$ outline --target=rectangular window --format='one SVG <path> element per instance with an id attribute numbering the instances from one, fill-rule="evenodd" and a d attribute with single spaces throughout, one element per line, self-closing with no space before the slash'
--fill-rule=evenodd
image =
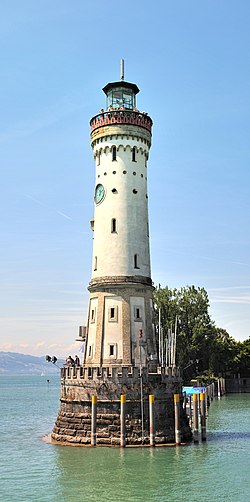
<path id="1" fill-rule="evenodd" d="M 118 322 L 118 306 L 111 306 L 110 308 L 109 306 L 108 313 L 108 321 L 111 322 Z"/>
<path id="2" fill-rule="evenodd" d="M 95 309 L 91 309 L 90 316 L 90 322 L 93 323 L 95 322 L 96 313 L 96 309 L 94 308 Z"/>
<path id="3" fill-rule="evenodd" d="M 112 218 L 111 223 L 111 233 L 117 233 L 117 222 L 115 218 Z"/>
<path id="4" fill-rule="evenodd" d="M 134 267 L 135 269 L 139 269 L 140 268 L 139 265 L 139 259 L 138 254 L 135 254 L 134 257 Z"/>
<path id="5" fill-rule="evenodd" d="M 115 145 L 112 149 L 112 161 L 116 161 L 117 160 L 116 157 L 116 148 Z"/>
<path id="6" fill-rule="evenodd" d="M 108 344 L 108 351 L 107 353 L 109 358 L 116 359 L 117 357 L 117 344 Z"/>
<path id="7" fill-rule="evenodd" d="M 135 162 L 136 162 L 136 149 L 137 148 L 133 147 L 132 152 L 132 161 Z"/>
<path id="8" fill-rule="evenodd" d="M 89 350 L 88 355 L 90 358 L 91 354 L 91 346 L 89 346 Z"/>
<path id="9" fill-rule="evenodd" d="M 97 256 L 95 256 L 94 261 L 94 271 L 98 270 L 97 269 Z"/>
<path id="10" fill-rule="evenodd" d="M 142 321 L 142 308 L 138 306 L 135 306 L 134 309 L 134 320 L 137 321 Z"/>

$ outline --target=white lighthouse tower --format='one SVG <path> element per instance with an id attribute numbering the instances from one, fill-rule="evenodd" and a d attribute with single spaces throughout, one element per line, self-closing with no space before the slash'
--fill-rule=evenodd
<path id="1" fill-rule="evenodd" d="M 169 368 L 158 362 L 153 320 L 152 284 L 150 266 L 147 177 L 147 164 L 151 142 L 152 121 L 148 114 L 137 109 L 136 98 L 139 90 L 136 84 L 124 82 L 123 61 L 120 81 L 107 84 L 103 90 L 106 96 L 106 107 L 91 119 L 91 141 L 96 167 L 96 176 L 94 192 L 94 216 L 91 222 L 93 237 L 92 277 L 89 285 L 90 297 L 87 327 L 79 333 L 86 344 L 82 365 L 67 365 L 61 369 L 61 405 L 51 437 L 55 441 L 88 445 L 119 445 L 164 444 L 174 440 L 173 394 L 180 391 L 181 380 L 178 368 Z M 181 429 L 183 437 L 190 437 L 190 427 L 182 420 Z"/>
<path id="2" fill-rule="evenodd" d="M 139 91 L 137 85 L 123 80 L 123 62 L 122 60 L 121 81 L 106 84 L 103 90 L 106 95 L 106 110 L 91 118 L 91 141 L 96 167 L 96 177 L 94 197 L 94 217 L 91 223 L 94 237 L 93 244 L 92 277 L 89 287 L 90 295 L 89 313 L 87 327 L 87 338 L 84 365 L 145 365 L 156 357 L 156 351 L 152 315 L 152 285 L 150 264 L 147 179 L 147 164 L 151 142 L 152 119 L 144 112 L 139 112 L 136 106 L 136 96 Z"/>

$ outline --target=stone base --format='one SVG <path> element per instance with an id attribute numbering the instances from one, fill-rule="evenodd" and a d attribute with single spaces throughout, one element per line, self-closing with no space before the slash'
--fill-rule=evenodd
<path id="1" fill-rule="evenodd" d="M 72 367 L 72 372 L 67 369 L 62 370 L 62 384 L 61 407 L 51 437 L 55 441 L 87 445 L 91 444 L 91 395 L 97 395 L 96 445 L 120 446 L 120 394 L 126 394 L 126 445 L 133 445 L 149 444 L 149 394 L 154 394 L 155 398 L 154 406 L 155 424 L 155 444 L 175 443 L 174 430 L 174 401 L 173 394 L 180 391 L 180 379 L 177 375 L 162 373 L 149 373 L 145 368 L 142 375 L 143 385 L 143 408 L 144 428 L 142 432 L 141 405 L 141 383 L 138 368 L 124 369 L 119 373 L 117 368 L 109 373 L 104 371 L 98 378 L 92 370 L 92 378 L 84 373 L 85 378 L 72 378 L 66 378 L 69 374 L 73 376 L 76 371 Z M 190 441 L 191 433 L 186 416 L 181 406 L 181 425 L 182 441 Z"/>

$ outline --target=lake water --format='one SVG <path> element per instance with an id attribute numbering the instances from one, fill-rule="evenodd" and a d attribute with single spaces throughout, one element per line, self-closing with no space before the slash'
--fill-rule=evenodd
<path id="1" fill-rule="evenodd" d="M 210 408 L 207 426 L 207 443 L 182 447 L 136 448 L 90 448 L 50 445 L 40 439 L 51 431 L 59 408 L 59 377 L 0 377 L 0 399 L 1 421 L 0 500 L 4 502 L 42 502 L 99 501 L 130 502 L 134 501 L 201 502 L 250 502 L 250 394 L 230 395 L 214 401 Z"/>

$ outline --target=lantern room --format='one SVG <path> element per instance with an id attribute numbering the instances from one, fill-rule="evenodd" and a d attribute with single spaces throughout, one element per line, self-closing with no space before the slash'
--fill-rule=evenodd
<path id="1" fill-rule="evenodd" d="M 122 81 L 117 82 L 109 83 L 103 88 L 103 91 L 106 95 L 106 110 L 115 109 L 136 110 L 136 94 L 140 91 L 136 84 L 131 83 Z"/>

